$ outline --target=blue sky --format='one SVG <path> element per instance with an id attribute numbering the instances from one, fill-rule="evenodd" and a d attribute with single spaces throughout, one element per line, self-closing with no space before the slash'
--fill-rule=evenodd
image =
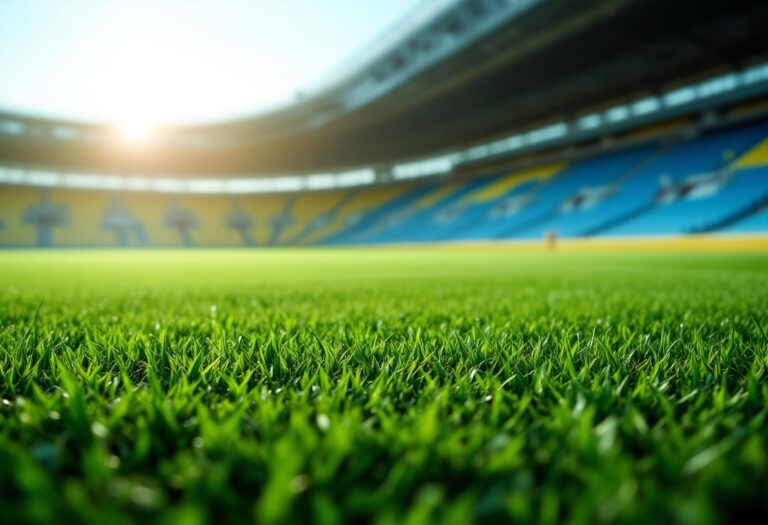
<path id="1" fill-rule="evenodd" d="M 295 97 L 296 93 L 345 62 L 420 4 L 422 0 L 0 0 L 0 109 L 38 115 L 117 124 L 134 121 L 147 125 L 202 123 L 249 115 Z"/>

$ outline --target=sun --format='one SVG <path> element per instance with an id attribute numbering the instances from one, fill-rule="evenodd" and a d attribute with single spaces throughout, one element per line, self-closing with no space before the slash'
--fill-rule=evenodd
<path id="1" fill-rule="evenodd" d="M 151 143 L 156 131 L 154 126 L 151 122 L 144 120 L 132 119 L 120 120 L 115 125 L 117 135 L 121 143 L 131 146 L 145 146 Z"/>

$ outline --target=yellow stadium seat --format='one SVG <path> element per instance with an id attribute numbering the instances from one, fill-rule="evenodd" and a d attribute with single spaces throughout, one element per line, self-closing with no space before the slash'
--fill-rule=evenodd
<path id="1" fill-rule="evenodd" d="M 256 245 L 267 245 L 272 237 L 273 229 L 270 222 L 273 218 L 282 214 L 285 210 L 288 200 L 288 196 L 281 194 L 271 194 L 267 195 L 245 196 L 238 197 L 238 205 L 243 212 L 254 219 L 253 235 Z"/>
<path id="2" fill-rule="evenodd" d="M 276 244 L 292 244 L 297 237 L 306 232 L 312 222 L 326 214 L 331 213 L 349 197 L 350 190 L 341 190 L 339 191 L 326 191 L 296 195 L 292 202 L 290 216 L 293 222 L 283 229 L 276 240 Z"/>
<path id="3" fill-rule="evenodd" d="M 551 177 L 564 169 L 565 164 L 560 163 L 558 164 L 548 165 L 521 171 L 514 172 L 465 196 L 462 201 L 469 204 L 487 202 L 498 198 L 507 193 L 517 186 L 527 181 L 537 179 L 543 180 Z"/>
<path id="4" fill-rule="evenodd" d="M 69 210 L 69 225 L 53 229 L 55 245 L 68 247 L 79 246 L 109 246 L 117 244 L 117 238 L 115 233 L 102 227 L 103 218 L 106 210 L 111 202 L 111 197 L 108 192 L 96 191 L 87 191 L 71 189 L 57 189 L 51 192 L 51 202 L 65 204 Z"/>
<path id="5" fill-rule="evenodd" d="M 311 232 L 301 240 L 303 244 L 310 244 L 330 237 L 338 233 L 360 216 L 380 206 L 412 189 L 412 185 L 400 184 L 395 184 L 362 189 L 358 191 L 342 205 L 328 224 Z"/>
<path id="6" fill-rule="evenodd" d="M 38 188 L 11 186 L 3 186 L 0 190 L 0 219 L 4 226 L 0 229 L 0 244 L 8 246 L 34 246 L 36 242 L 36 227 L 22 223 L 22 216 L 28 208 L 40 202 L 42 191 Z"/>
<path id="7" fill-rule="evenodd" d="M 731 168 L 747 168 L 764 166 L 768 165 L 768 138 L 766 138 L 741 157 L 731 164 Z"/>

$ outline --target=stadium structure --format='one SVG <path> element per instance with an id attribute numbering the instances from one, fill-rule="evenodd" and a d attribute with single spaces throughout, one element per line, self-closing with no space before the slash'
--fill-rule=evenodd
<path id="1" fill-rule="evenodd" d="M 768 228 L 768 3 L 744 0 L 723 2 L 647 0 L 441 0 L 428 3 L 296 103 L 237 121 L 157 130 L 151 144 L 133 148 L 120 143 L 109 126 L 0 113 L 0 247 L 156 246 L 248 246 L 437 243 L 538 240 L 550 232 L 564 238 L 630 238 L 702 234 L 764 236 Z"/>

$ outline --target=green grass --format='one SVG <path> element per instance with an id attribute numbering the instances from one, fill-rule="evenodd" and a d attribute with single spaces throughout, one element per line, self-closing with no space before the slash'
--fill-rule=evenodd
<path id="1" fill-rule="evenodd" d="M 455 523 L 758 522 L 768 509 L 768 255 L 534 254 L 437 250 L 82 252 L 4 252 L 0 262 L 0 521 L 54 523 L 330 523 L 370 521 L 381 524 Z"/>

